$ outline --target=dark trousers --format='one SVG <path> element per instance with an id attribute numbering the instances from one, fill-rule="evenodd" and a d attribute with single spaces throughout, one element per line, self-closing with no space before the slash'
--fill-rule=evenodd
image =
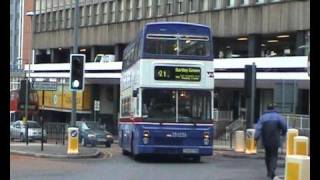
<path id="1" fill-rule="evenodd" d="M 265 149 L 265 162 L 268 174 L 267 174 L 268 176 L 273 178 L 275 175 L 275 171 L 277 166 L 278 150 L 278 146 L 266 146 Z"/>

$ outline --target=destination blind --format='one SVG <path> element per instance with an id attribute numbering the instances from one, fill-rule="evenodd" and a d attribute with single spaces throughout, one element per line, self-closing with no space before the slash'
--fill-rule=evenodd
<path id="1" fill-rule="evenodd" d="M 186 67 L 166 66 L 155 66 L 154 76 L 155 80 L 183 81 L 200 81 L 201 79 L 201 69 L 198 67 Z"/>

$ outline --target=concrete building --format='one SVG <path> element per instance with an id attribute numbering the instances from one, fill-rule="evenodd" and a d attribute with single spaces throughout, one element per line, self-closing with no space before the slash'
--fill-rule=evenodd
<path id="1" fill-rule="evenodd" d="M 16 89 L 18 88 L 19 72 L 21 72 L 21 61 L 19 57 L 21 57 L 21 28 L 22 21 L 21 14 L 21 1 L 19 0 L 10 0 L 10 72 L 11 78 L 10 89 Z"/>
<path id="2" fill-rule="evenodd" d="M 23 72 L 23 67 L 22 65 L 27 63 L 29 58 L 31 58 L 30 54 L 31 50 L 30 48 L 31 44 L 30 45 L 31 25 L 31 18 L 26 16 L 26 13 L 32 11 L 32 0 L 10 0 L 10 90 L 14 90 L 19 88 L 20 80 L 24 78 L 25 76 Z"/>
<path id="3" fill-rule="evenodd" d="M 126 45 L 130 42 L 145 23 L 156 21 L 179 21 L 206 24 L 212 28 L 214 34 L 213 38 L 215 57 L 220 59 L 216 62 L 223 68 L 217 69 L 216 88 L 217 95 L 215 107 L 222 111 L 232 111 L 234 120 L 239 117 L 245 105 L 243 101 L 243 77 L 225 78 L 234 76 L 234 70 L 230 61 L 243 62 L 237 69 L 238 73 L 243 73 L 243 64 L 258 61 L 263 64 L 270 62 L 269 72 L 278 71 L 281 75 L 258 81 L 258 114 L 264 110 L 267 103 L 274 101 L 279 104 L 283 113 L 309 114 L 309 78 L 304 74 L 302 78 L 287 78 L 284 73 L 307 73 L 307 58 L 303 58 L 309 53 L 310 29 L 310 0 L 80 0 L 80 20 L 79 53 L 86 54 L 88 63 L 93 61 L 97 54 L 114 54 L 116 61 L 109 67 L 102 68 L 98 73 L 97 68 L 92 65 L 91 74 L 86 75 L 86 82 L 90 93 L 80 95 L 79 99 L 89 104 L 81 106 L 80 116 L 92 118 L 94 100 L 100 100 L 102 108 L 98 116 L 101 120 L 115 128 L 117 120 L 119 100 L 119 81 L 123 51 Z M 62 74 L 69 61 L 69 55 L 72 51 L 73 39 L 73 24 L 74 0 L 34 0 L 36 14 L 34 18 L 33 47 L 35 54 L 35 63 L 32 67 L 32 77 L 36 80 L 54 80 L 61 84 L 58 94 L 65 94 L 63 86 L 68 81 L 67 74 Z M 55 97 L 62 96 L 42 92 L 43 99 L 55 99 L 56 105 L 42 102 L 42 109 L 49 114 L 54 113 L 55 121 L 63 121 L 68 122 L 70 118 L 69 104 L 64 108 L 63 99 L 59 100 Z M 286 56 L 300 56 L 297 60 L 297 66 L 290 66 L 290 58 L 283 61 L 279 58 L 277 59 L 286 65 L 271 65 L 277 62 L 268 58 L 256 59 L 260 57 L 283 57 Z M 284 98 L 286 88 L 290 90 L 291 94 Z M 262 71 L 266 72 L 269 67 L 264 67 Z M 247 62 L 243 60 L 236 58 L 248 58 Z M 284 101 L 278 101 L 279 97 Z"/>

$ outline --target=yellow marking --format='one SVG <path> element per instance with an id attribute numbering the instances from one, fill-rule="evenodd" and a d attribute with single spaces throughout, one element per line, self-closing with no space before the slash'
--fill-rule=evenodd
<path id="1" fill-rule="evenodd" d="M 300 167 L 299 164 L 295 163 L 290 163 L 292 162 L 288 163 L 287 164 L 287 177 L 284 179 L 289 180 L 299 180 L 299 171 Z"/>
<path id="2" fill-rule="evenodd" d="M 305 142 L 296 142 L 296 147 L 297 145 L 296 150 L 296 155 L 308 155 L 307 150 L 307 143 Z"/>

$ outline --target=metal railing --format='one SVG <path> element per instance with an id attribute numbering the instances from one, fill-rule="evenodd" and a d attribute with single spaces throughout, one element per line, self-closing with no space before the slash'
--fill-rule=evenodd
<path id="1" fill-rule="evenodd" d="M 306 136 L 310 137 L 310 117 L 309 115 L 295 114 L 280 114 L 285 118 L 287 125 L 287 127 L 290 128 L 294 128 L 299 130 L 299 135 Z"/>
<path id="2" fill-rule="evenodd" d="M 223 148 L 232 149 L 234 146 L 234 137 L 235 131 L 242 129 L 244 130 L 245 126 L 245 120 L 243 119 L 239 119 L 235 121 L 226 126 L 224 133 L 220 128 L 220 134 L 220 135 L 215 137 L 214 140 L 214 148 Z M 282 115 L 285 119 L 288 128 L 294 128 L 299 130 L 299 135 L 309 137 L 310 135 L 310 116 L 308 115 L 292 114 L 282 114 Z M 258 149 L 262 148 L 261 142 L 258 142 Z M 280 140 L 285 142 L 285 139 Z M 219 130 L 219 129 L 215 129 L 216 131 Z"/>
<path id="3" fill-rule="evenodd" d="M 69 125 L 70 124 L 65 123 L 55 122 L 45 122 L 44 125 L 44 129 L 46 129 L 47 133 L 47 138 L 48 142 L 53 142 L 57 144 L 61 144 L 60 143 L 64 145 L 66 141 L 67 129 Z"/>
<path id="4" fill-rule="evenodd" d="M 232 121 L 233 119 L 233 112 L 231 111 L 220 111 L 216 109 L 213 112 L 215 122 L 216 121 Z"/>

